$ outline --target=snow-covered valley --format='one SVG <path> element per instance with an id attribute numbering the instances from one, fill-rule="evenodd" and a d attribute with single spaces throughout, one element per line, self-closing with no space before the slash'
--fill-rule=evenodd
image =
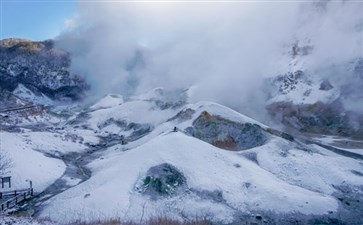
<path id="1" fill-rule="evenodd" d="M 2 150 L 15 162 L 10 172 L 14 182 L 13 188 L 27 188 L 27 180 L 33 180 L 35 197 L 18 208 L 20 212 L 62 224 L 83 221 L 88 222 L 113 219 L 143 223 L 153 218 L 166 216 L 176 220 L 185 221 L 202 218 L 214 223 L 230 224 L 245 221 L 264 221 L 269 224 L 290 224 L 292 218 L 303 223 L 313 223 L 317 221 L 338 221 L 342 223 L 358 224 L 363 221 L 361 213 L 363 190 L 363 158 L 348 157 L 333 152 L 316 144 L 306 143 L 298 138 L 273 129 L 226 107 L 212 102 L 187 103 L 184 91 L 176 102 L 166 98 L 169 94 L 161 89 L 155 89 L 144 95 L 126 99 L 118 95 L 108 95 L 91 105 L 80 110 L 77 106 L 73 116 L 63 117 L 61 112 L 53 112 L 49 118 L 42 118 L 33 131 L 28 122 L 25 130 L 19 122 L 17 132 L 8 132 L 5 125 L 2 134 Z"/>

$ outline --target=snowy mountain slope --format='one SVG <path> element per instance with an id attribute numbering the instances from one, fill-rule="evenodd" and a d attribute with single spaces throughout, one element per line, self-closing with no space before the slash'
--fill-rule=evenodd
<path id="1" fill-rule="evenodd" d="M 48 157 L 35 150 L 39 147 L 46 149 L 49 147 L 49 143 L 47 139 L 45 139 L 40 136 L 30 136 L 26 134 L 16 133 L 1 132 L 0 136 L 1 140 L 1 152 L 6 154 L 13 163 L 13 167 L 9 169 L 12 171 L 8 174 L 12 177 L 12 189 L 20 189 L 29 188 L 29 184 L 27 180 L 33 180 L 34 192 L 41 192 L 63 174 L 65 167 L 64 163 L 58 159 Z M 33 146 L 33 141 L 38 143 L 37 147 Z"/>
<path id="2" fill-rule="evenodd" d="M 362 155 L 363 155 L 363 141 L 354 139 L 336 136 L 324 136 L 320 137 L 315 137 L 314 140 L 323 144 L 333 146 L 341 150 L 356 153 Z"/>
<path id="3" fill-rule="evenodd" d="M 0 106 L 0 110 L 3 111 L 4 111 L 10 108 L 13 108 L 25 106 L 31 103 L 29 103 L 29 102 L 20 98 L 16 96 L 12 93 L 6 90 L 0 88 L 0 100 L 1 98 Z"/>
<path id="4" fill-rule="evenodd" d="M 117 105 L 121 105 L 124 101 L 122 96 L 117 94 L 109 94 L 105 96 L 100 100 L 96 102 L 96 103 L 89 107 L 91 110 L 95 110 L 105 108 L 109 108 Z"/>
<path id="5" fill-rule="evenodd" d="M 328 80 L 320 80 L 307 75 L 302 71 L 295 71 L 297 72 L 287 74 L 278 78 L 273 83 L 277 86 L 273 88 L 279 91 L 270 94 L 274 97 L 272 97 L 267 104 L 271 104 L 275 102 L 290 102 L 294 104 L 313 104 L 317 102 L 321 102 L 327 104 L 334 102 L 340 95 L 340 90 L 333 87 Z"/>
<path id="6" fill-rule="evenodd" d="M 74 127 L 77 129 L 81 128 L 95 132 L 95 135 L 108 139 L 118 137 L 119 140 L 123 139 L 128 142 L 130 141 L 134 141 L 151 132 L 160 125 L 179 112 L 179 111 L 184 104 L 184 93 L 179 93 L 179 97 L 174 100 L 169 98 L 169 92 L 162 94 L 162 89 L 158 88 L 143 95 L 131 97 L 126 99 L 119 95 L 107 95 L 89 107 L 85 109 L 77 115 L 70 118 L 66 125 Z"/>
<path id="7" fill-rule="evenodd" d="M 31 102 L 38 105 L 45 105 L 43 106 L 55 105 L 54 101 L 53 101 L 42 93 L 38 95 L 37 95 L 33 92 L 27 88 L 22 84 L 18 84 L 17 88 L 13 91 L 13 94 L 16 96 L 29 102 Z"/>
<path id="8" fill-rule="evenodd" d="M 164 122 L 154 123 L 155 128 L 149 133 L 137 140 L 124 144 L 119 143 L 99 153 L 99 157 L 88 165 L 92 172 L 90 179 L 52 198 L 45 203 L 44 210 L 40 212 L 40 217 L 49 217 L 62 223 L 80 220 L 90 221 L 111 218 L 138 221 L 161 215 L 166 215 L 178 219 L 201 217 L 226 223 L 237 220 L 239 214 L 273 210 L 276 213 L 291 213 L 335 215 L 341 209 L 341 204 L 334 195 L 337 191 L 336 186 L 348 184 L 354 187 L 363 185 L 358 171 L 362 171 L 362 164 L 357 160 L 343 157 L 316 146 L 307 146 L 267 133 L 268 139 L 262 145 L 243 151 L 232 152 L 221 149 L 193 137 L 187 131 L 204 112 L 214 117 L 218 116 L 234 123 L 247 123 L 256 124 L 267 131 L 268 127 L 223 106 L 213 103 L 201 102 L 196 104 L 186 105 L 173 115 L 160 113 Z M 181 177 L 178 183 L 163 183 L 163 175 L 159 175 L 156 168 L 174 171 L 173 176 Z M 124 107 L 140 109 L 138 104 L 125 102 Z M 161 179 L 161 186 L 146 182 L 147 177 L 153 181 Z M 171 132 L 176 125 L 179 132 Z M 146 107 L 146 113 L 151 109 Z"/>
<path id="9" fill-rule="evenodd" d="M 315 145 L 306 145 L 290 135 L 273 129 L 222 105 L 211 102 L 200 102 L 193 104 L 188 104 L 184 97 L 164 97 L 165 93 L 158 88 L 144 95 L 127 98 L 120 96 L 108 95 L 80 111 L 76 107 L 73 116 L 58 116 L 59 122 L 53 127 L 48 123 L 35 126 L 27 125 L 28 129 L 24 129 L 22 124 L 17 125 L 24 133 L 4 132 L 7 138 L 6 151 L 18 161 L 13 169 L 12 174 L 18 182 L 31 177 L 38 193 L 43 190 L 25 209 L 34 210 L 39 218 L 49 218 L 61 224 L 78 221 L 96 221 L 114 218 L 123 221 L 143 222 L 156 216 L 167 216 L 179 220 L 206 218 L 213 222 L 230 223 L 261 215 L 271 224 L 294 215 L 299 222 L 337 220 L 343 222 L 359 223 L 363 219 L 357 212 L 363 208 L 359 200 L 363 194 L 362 185 L 363 164 L 361 160 L 340 155 Z M 25 169 L 33 165 L 23 158 L 20 152 L 22 148 L 27 150 L 27 159 L 37 159 L 37 165 L 48 169 L 40 172 L 35 168 L 24 173 Z M 71 115 L 73 108 L 68 108 L 67 114 Z M 40 174 L 44 178 L 40 179 L 36 174 Z M 285 221 L 278 224 L 291 224 Z"/>
<path id="10" fill-rule="evenodd" d="M 145 101 L 130 101 L 112 108 L 106 109 L 101 109 L 90 113 L 90 121 L 89 119 L 88 124 L 92 129 L 96 129 L 105 126 L 106 121 L 112 119 L 116 121 L 123 121 L 127 123 L 127 124 L 132 122 L 140 124 L 148 124 L 153 126 L 161 123 L 166 118 L 167 118 L 175 113 L 175 110 L 158 110 L 157 106 L 151 102 Z M 147 112 L 147 114 L 144 113 Z"/>
<path id="11" fill-rule="evenodd" d="M 281 180 L 262 169 L 254 162 L 247 159 L 238 153 L 227 152 L 180 133 L 171 133 L 154 139 L 146 144 L 130 151 L 114 153 L 111 157 L 106 157 L 90 164 L 93 174 L 91 179 L 53 199 L 40 215 L 64 222 L 65 214 L 70 221 L 78 220 L 79 214 L 85 215 L 84 220 L 96 220 L 103 217 L 131 218 L 135 221 L 139 220 L 143 209 L 145 219 L 157 215 L 161 212 L 167 212 L 177 218 L 181 218 L 181 214 L 188 217 L 193 217 L 195 212 L 203 213 L 212 212 L 215 204 L 224 211 L 211 216 L 211 219 L 229 222 L 227 218 L 232 219 L 237 210 L 263 209 L 267 210 L 273 208 L 278 212 L 298 211 L 304 213 L 323 214 L 337 209 L 338 205 L 335 199 L 324 194 L 310 191 L 290 184 Z M 165 163 L 171 164 L 184 174 L 188 185 L 178 195 L 159 199 L 154 201 L 138 191 L 137 186 L 144 177 L 146 172 L 150 167 L 159 165 Z M 219 200 L 208 199 L 208 193 L 220 192 L 221 196 Z M 131 206 L 133 211 L 127 211 Z M 206 196 L 199 194 L 204 192 Z M 170 209 L 171 204 L 175 206 Z"/>
<path id="12" fill-rule="evenodd" d="M 336 191 L 333 186 L 347 183 L 358 186 L 362 185 L 360 177 L 353 173 L 356 171 L 362 171 L 362 165 L 360 162 L 353 159 L 342 157 L 325 149 L 315 145 L 304 146 L 306 149 L 301 148 L 301 146 L 289 146 L 278 141 L 274 141 L 268 145 L 263 146 L 257 155 L 257 159 L 259 166 L 274 174 L 281 179 L 291 184 L 297 185 L 309 190 L 311 190 L 319 193 L 332 194 Z"/>

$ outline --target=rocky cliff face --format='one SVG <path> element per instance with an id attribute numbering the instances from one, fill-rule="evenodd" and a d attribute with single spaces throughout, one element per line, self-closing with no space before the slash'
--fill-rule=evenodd
<path id="1" fill-rule="evenodd" d="M 269 80 L 266 85 L 269 90 L 269 99 L 266 108 L 268 112 L 274 119 L 283 124 L 288 128 L 302 132 L 336 135 L 351 136 L 362 137 L 363 133 L 363 95 L 361 91 L 363 87 L 363 58 L 358 58 L 347 62 L 343 62 L 339 65 L 330 66 L 313 71 L 310 71 L 306 69 L 298 70 L 281 75 Z M 338 77 L 335 73 L 341 73 Z M 323 73 L 330 76 L 320 75 Z"/>
<path id="2" fill-rule="evenodd" d="M 69 54 L 54 47 L 54 42 L 50 40 L 47 41 L 37 42 L 21 39 L 6 39 L 0 41 L 0 88 L 12 92 L 21 84 L 36 94 L 39 95 L 43 94 L 54 100 L 63 100 L 72 101 L 81 99 L 89 87 L 83 79 L 69 70 L 70 62 Z"/>

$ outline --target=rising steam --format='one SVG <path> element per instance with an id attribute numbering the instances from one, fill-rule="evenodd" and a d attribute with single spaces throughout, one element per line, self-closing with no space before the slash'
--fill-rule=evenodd
<path id="1" fill-rule="evenodd" d="M 92 90 L 98 95 L 113 92 L 124 94 L 136 94 L 160 86 L 168 89 L 194 87 L 193 100 L 214 100 L 249 114 L 263 112 L 265 97 L 260 87 L 265 77 L 288 71 L 289 57 L 286 53 L 295 40 L 302 40 L 314 46 L 312 60 L 305 66 L 313 68 L 327 62 L 337 62 L 361 55 L 363 22 L 362 14 L 363 4 L 343 1 L 310 3 L 285 2 L 212 2 L 208 1 L 134 2 L 109 2 L 80 2 L 80 14 L 74 20 L 75 28 L 64 33 L 58 37 L 57 44 L 71 53 L 73 70 L 81 74 L 85 74 L 87 79 L 92 85 Z"/>

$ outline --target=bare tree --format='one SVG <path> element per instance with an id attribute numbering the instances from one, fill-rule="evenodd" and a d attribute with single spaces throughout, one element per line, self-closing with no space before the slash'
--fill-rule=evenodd
<path id="1" fill-rule="evenodd" d="M 0 150 L 0 176 L 7 174 L 13 166 L 14 165 L 13 161 L 6 152 L 4 152 Z"/>

